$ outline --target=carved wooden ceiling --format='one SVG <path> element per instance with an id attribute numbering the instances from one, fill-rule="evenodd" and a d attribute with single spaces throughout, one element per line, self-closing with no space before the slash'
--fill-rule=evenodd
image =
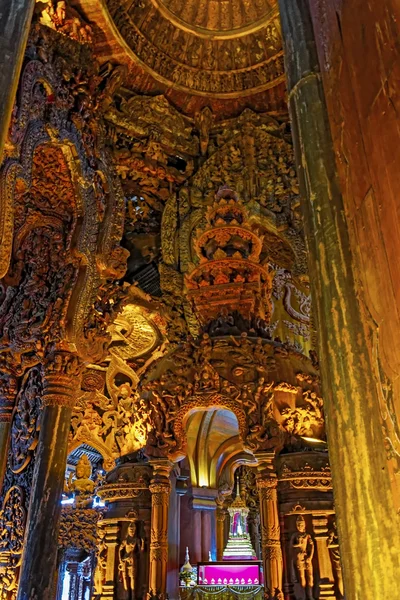
<path id="1" fill-rule="evenodd" d="M 126 64 L 129 68 L 128 87 L 137 94 L 162 94 L 181 111 L 191 116 L 207 105 L 221 118 L 237 115 L 246 107 L 259 111 L 274 113 L 286 113 L 286 108 L 283 54 L 277 0 L 153 0 L 75 0 L 74 3 L 94 27 L 95 53 L 101 62 L 109 61 Z"/>

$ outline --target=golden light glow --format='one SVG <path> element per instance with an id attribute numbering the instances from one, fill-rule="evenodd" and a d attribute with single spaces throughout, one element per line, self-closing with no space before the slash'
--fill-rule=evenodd
<path id="1" fill-rule="evenodd" d="M 302 439 L 307 442 L 318 444 L 322 444 L 326 445 L 326 442 L 323 440 L 317 439 L 317 438 L 301 436 L 301 440 Z"/>

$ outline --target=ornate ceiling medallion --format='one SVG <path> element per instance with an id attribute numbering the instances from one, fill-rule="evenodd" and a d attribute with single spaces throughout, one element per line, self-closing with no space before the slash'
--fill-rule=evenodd
<path id="1" fill-rule="evenodd" d="M 186 2 L 171 0 L 103 0 L 115 35 L 135 61 L 155 78 L 170 87 L 202 96 L 210 96 L 221 98 L 236 98 L 260 92 L 279 84 L 284 80 L 283 55 L 277 1 L 243 0 L 190 0 Z"/>
<path id="2" fill-rule="evenodd" d="M 211 37 L 215 39 L 224 39 L 242 36 L 255 32 L 264 27 L 266 23 L 276 11 L 275 1 L 261 1 L 249 2 L 245 0 L 191 0 L 184 2 L 180 0 L 152 0 L 153 4 L 163 16 L 179 28 L 192 33 L 200 37 Z"/>

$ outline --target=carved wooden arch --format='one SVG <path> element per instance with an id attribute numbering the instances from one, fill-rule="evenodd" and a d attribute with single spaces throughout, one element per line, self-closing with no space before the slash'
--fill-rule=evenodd
<path id="1" fill-rule="evenodd" d="M 246 417 L 244 410 L 230 397 L 224 394 L 217 392 L 204 392 L 193 395 L 182 405 L 176 415 L 173 428 L 174 432 L 174 436 L 177 442 L 177 448 L 173 450 L 175 455 L 185 455 L 187 442 L 185 429 L 186 421 L 190 413 L 196 410 L 225 409 L 231 412 L 236 416 L 238 423 L 240 441 L 245 442 L 247 434 Z"/>
<path id="2" fill-rule="evenodd" d="M 77 160 L 77 146 L 73 135 L 65 136 L 65 132 L 53 132 L 50 137 L 45 123 L 35 123 L 33 127 L 28 126 L 21 150 L 21 157 L 19 161 L 13 160 L 6 163 L 0 175 L 0 191 L 4 193 L 8 206 L 13 204 L 17 186 L 21 181 L 28 191 L 32 182 L 33 161 L 36 152 L 41 148 L 50 147 L 59 149 L 64 157 L 68 168 L 74 198 L 76 203 L 71 209 L 75 223 L 72 235 L 75 240 L 71 244 L 69 253 L 75 255 L 80 258 L 80 263 L 78 281 L 78 289 L 74 290 L 71 304 L 74 304 L 74 314 L 69 327 L 68 336 L 73 342 L 78 330 L 78 322 L 82 320 L 85 307 L 89 299 L 90 290 L 95 286 L 96 264 L 92 253 L 97 249 L 89 242 L 97 237 L 97 226 L 94 200 L 82 184 L 81 160 Z M 8 268 L 14 252 L 18 251 L 19 243 L 36 224 L 33 215 L 29 222 L 25 222 L 22 228 L 14 233 L 13 224 L 10 229 L 11 239 L 5 241 L 11 249 L 11 253 L 4 265 Z M 62 219 L 58 217 L 44 217 L 40 220 L 42 225 L 51 224 L 61 231 L 63 223 Z M 7 219 L 9 224 L 13 222 L 12 210 Z"/>
<path id="3" fill-rule="evenodd" d="M 33 155 L 37 146 L 49 141 L 49 137 L 42 124 L 34 123 L 31 128 L 27 128 L 26 136 L 22 145 L 21 143 L 21 153 L 19 159 L 6 159 L 0 171 L 0 279 L 6 275 L 10 265 L 13 245 L 14 225 L 14 199 L 16 186 L 18 180 L 23 182 L 28 188 L 31 183 L 31 176 Z"/>
<path id="4" fill-rule="evenodd" d="M 55 59 L 54 64 L 43 63 L 38 60 L 29 60 L 22 73 L 18 94 L 17 108 L 14 112 L 14 119 L 9 132 L 10 157 L 6 159 L 0 171 L 0 277 L 4 277 L 9 269 L 12 253 L 14 230 L 14 196 L 19 182 L 30 189 L 34 154 L 41 145 L 48 144 L 60 148 L 67 164 L 76 202 L 76 216 L 77 222 L 70 250 L 78 260 L 78 276 L 68 306 L 68 317 L 66 323 L 66 334 L 68 341 L 74 344 L 81 356 L 93 362 L 102 358 L 105 344 L 89 344 L 82 334 L 85 322 L 103 275 L 113 275 L 114 266 L 122 260 L 118 253 L 123 224 L 123 196 L 114 174 L 108 173 L 107 164 L 111 162 L 104 147 L 97 153 L 98 142 L 88 151 L 83 142 L 82 135 L 69 116 L 73 98 L 66 97 L 61 73 L 63 65 Z M 99 215 L 94 181 L 96 176 L 101 179 L 107 192 L 104 215 Z M 36 84 L 41 84 L 38 102 Z M 97 162 L 93 162 L 92 154 L 96 151 Z M 99 253 L 103 256 L 100 262 Z"/>

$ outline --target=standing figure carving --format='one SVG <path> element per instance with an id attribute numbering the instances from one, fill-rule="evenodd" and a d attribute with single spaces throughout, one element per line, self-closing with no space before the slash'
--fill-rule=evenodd
<path id="1" fill-rule="evenodd" d="M 101 596 L 103 590 L 103 586 L 106 578 L 107 558 L 108 548 L 107 544 L 105 540 L 105 530 L 99 527 L 98 532 L 97 561 L 96 568 L 94 576 L 94 597 Z"/>
<path id="2" fill-rule="evenodd" d="M 343 599 L 344 595 L 343 580 L 342 572 L 340 555 L 339 542 L 337 530 L 336 521 L 333 521 L 332 526 L 328 533 L 327 545 L 329 552 L 332 568 L 334 578 L 337 589 L 338 597 Z"/>
<path id="3" fill-rule="evenodd" d="M 296 520 L 296 527 L 297 531 L 291 536 L 290 545 L 292 561 L 291 559 L 293 573 L 292 574 L 292 582 L 299 585 L 302 590 L 295 594 L 296 600 L 304 600 L 305 597 L 308 600 L 313 600 L 313 591 L 314 581 L 312 560 L 314 553 L 314 543 L 310 535 L 306 531 L 306 524 L 303 516 L 299 515 Z"/>
<path id="4" fill-rule="evenodd" d="M 123 598 L 127 600 L 135 600 L 135 587 L 138 568 L 138 553 L 144 551 L 144 539 L 139 536 L 138 531 L 137 521 L 134 520 L 129 523 L 126 537 L 119 546 L 118 561 L 118 568 L 124 592 Z"/>

